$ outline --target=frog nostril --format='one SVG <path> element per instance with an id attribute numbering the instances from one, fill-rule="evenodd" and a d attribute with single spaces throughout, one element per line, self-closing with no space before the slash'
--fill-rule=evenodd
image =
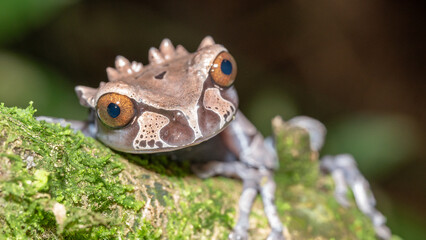
<path id="1" fill-rule="evenodd" d="M 156 79 L 163 79 L 165 74 L 166 74 L 166 71 L 163 71 L 163 72 L 159 74 L 154 77 Z"/>

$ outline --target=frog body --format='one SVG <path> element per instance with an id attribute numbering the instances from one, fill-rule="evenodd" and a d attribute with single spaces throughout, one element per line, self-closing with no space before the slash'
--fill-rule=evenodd
<path id="1" fill-rule="evenodd" d="M 216 175 L 241 179 L 243 183 L 243 189 L 240 197 L 238 218 L 229 239 L 248 239 L 249 217 L 255 197 L 259 194 L 263 202 L 265 214 L 272 229 L 267 240 L 283 240 L 285 228 L 280 221 L 274 201 L 275 191 L 274 170 L 278 169 L 278 159 L 272 143 L 261 135 L 253 125 L 238 109 L 238 97 L 233 84 L 236 77 L 237 66 L 234 59 L 222 45 L 216 44 L 210 36 L 203 39 L 196 52 L 190 53 L 180 45 L 174 47 L 169 39 L 164 39 L 158 49 L 152 47 L 149 51 L 149 64 L 145 66 L 137 62 L 132 62 L 121 56 L 116 57 L 115 68 L 107 68 L 108 82 L 101 82 L 97 89 L 79 85 L 75 89 L 81 104 L 91 109 L 88 121 L 67 120 L 48 117 L 37 117 L 37 119 L 67 125 L 76 130 L 82 131 L 85 135 L 96 138 L 115 150 L 138 154 L 168 154 L 173 159 L 186 159 L 191 161 L 192 171 L 201 178 L 206 178 Z M 352 189 L 359 209 L 372 220 L 377 236 L 381 239 L 391 239 L 391 233 L 385 224 L 386 219 L 375 207 L 375 200 L 367 181 L 356 166 L 355 160 L 350 155 L 324 156 L 320 163 L 320 168 L 323 172 L 332 176 L 336 184 L 335 197 L 342 206 L 347 206 L 348 201 L 347 196 L 348 186 Z M 314 119 L 302 116 L 288 120 L 289 124 L 306 130 L 309 134 L 311 150 L 319 153 L 325 140 L 326 129 L 322 123 Z"/>

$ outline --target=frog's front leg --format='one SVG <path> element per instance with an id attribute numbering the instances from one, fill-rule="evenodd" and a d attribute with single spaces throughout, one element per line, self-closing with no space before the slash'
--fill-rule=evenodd
<path id="1" fill-rule="evenodd" d="M 229 236 L 230 239 L 247 239 L 247 231 L 249 227 L 249 217 L 253 203 L 257 195 L 261 195 L 265 211 L 271 230 L 268 240 L 276 239 L 280 240 L 284 239 L 283 232 L 283 226 L 278 216 L 274 200 L 276 186 L 273 177 L 273 172 L 277 165 L 277 159 L 275 151 L 268 146 L 261 135 L 254 127 L 241 113 L 237 113 L 236 119 L 219 135 L 225 147 L 233 158 L 229 157 L 224 161 L 210 161 L 205 163 L 194 165 L 193 170 L 199 176 L 204 178 L 216 175 L 239 178 L 243 181 L 243 190 L 239 202 L 239 216 L 233 231 Z"/>
<path id="2" fill-rule="evenodd" d="M 80 131 L 85 135 L 89 137 L 95 138 L 96 134 L 96 127 L 93 118 L 93 114 L 89 114 L 91 115 L 87 121 L 71 120 L 60 118 L 55 118 L 51 117 L 43 116 L 36 117 L 36 120 L 40 121 L 44 121 L 48 123 L 53 123 L 57 124 L 58 123 L 63 127 L 71 126 L 70 127 L 70 128 L 76 131 Z"/>
<path id="3" fill-rule="evenodd" d="M 267 239 L 270 240 L 283 240 L 283 226 L 278 216 L 278 213 L 275 204 L 275 193 L 276 185 L 273 176 L 273 171 L 264 168 L 260 169 L 252 167 L 240 161 L 227 162 L 217 161 L 213 161 L 203 164 L 198 164 L 193 167 L 194 172 L 200 177 L 206 178 L 214 175 L 218 175 L 227 177 L 240 178 L 243 182 L 243 190 L 239 200 L 239 217 L 233 231 L 229 236 L 229 239 L 247 239 L 247 232 L 249 228 L 249 217 L 253 203 L 257 195 L 260 194 L 264 205 L 264 210 L 270 226 L 271 228 L 271 232 Z"/>

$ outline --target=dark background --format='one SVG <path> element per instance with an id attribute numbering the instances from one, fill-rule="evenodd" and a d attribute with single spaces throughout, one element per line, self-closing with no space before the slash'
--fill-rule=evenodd
<path id="1" fill-rule="evenodd" d="M 79 105 L 73 91 L 75 85 L 80 84 L 97 87 L 100 81 L 106 81 L 105 67 L 113 65 L 115 56 L 119 54 L 146 64 L 148 47 L 157 46 L 164 37 L 170 38 L 174 44 L 181 44 L 193 52 L 203 37 L 209 35 L 228 48 L 239 64 L 236 85 L 239 92 L 241 108 L 265 135 L 271 134 L 270 119 L 279 113 L 286 119 L 300 114 L 312 116 L 325 123 L 329 131 L 323 154 L 352 153 L 357 160 L 360 168 L 369 180 L 378 200 L 378 208 L 385 214 L 394 233 L 406 239 L 426 239 L 426 177 L 425 146 L 426 141 L 425 26 L 425 5 L 414 1 L 379 0 L 351 1 L 325 0 L 310 1 L 302 0 L 273 1 L 134 1 L 8 0 L 0 2 L 0 101 L 9 106 L 27 106 L 32 99 L 39 114 L 84 120 L 87 111 Z"/>

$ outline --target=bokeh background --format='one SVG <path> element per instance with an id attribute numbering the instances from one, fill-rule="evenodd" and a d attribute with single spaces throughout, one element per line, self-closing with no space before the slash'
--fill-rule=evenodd
<path id="1" fill-rule="evenodd" d="M 323 154 L 352 153 L 357 160 L 360 168 L 369 180 L 378 200 L 378 207 L 388 218 L 388 222 L 394 233 L 406 239 L 426 239 L 426 178 L 425 145 L 426 141 L 425 26 L 425 4 L 414 1 L 380 0 L 348 1 L 329 0 L 244 1 L 142 1 L 4 0 L 0 2 L 0 101 L 9 106 L 26 107 L 31 99 L 39 114 L 83 120 L 88 112 L 78 104 L 72 87 L 79 84 L 97 87 L 100 81 L 106 81 L 105 66 L 113 66 L 115 56 L 119 54 L 147 64 L 147 50 L 152 46 L 158 46 L 163 38 L 168 37 L 176 44 L 181 44 L 193 52 L 205 35 L 212 35 L 218 43 L 224 44 L 237 60 L 239 71 L 236 84 L 240 96 L 241 108 L 264 134 L 270 134 L 270 119 L 278 113 L 287 119 L 300 114 L 312 116 L 325 123 L 329 131 Z"/>

